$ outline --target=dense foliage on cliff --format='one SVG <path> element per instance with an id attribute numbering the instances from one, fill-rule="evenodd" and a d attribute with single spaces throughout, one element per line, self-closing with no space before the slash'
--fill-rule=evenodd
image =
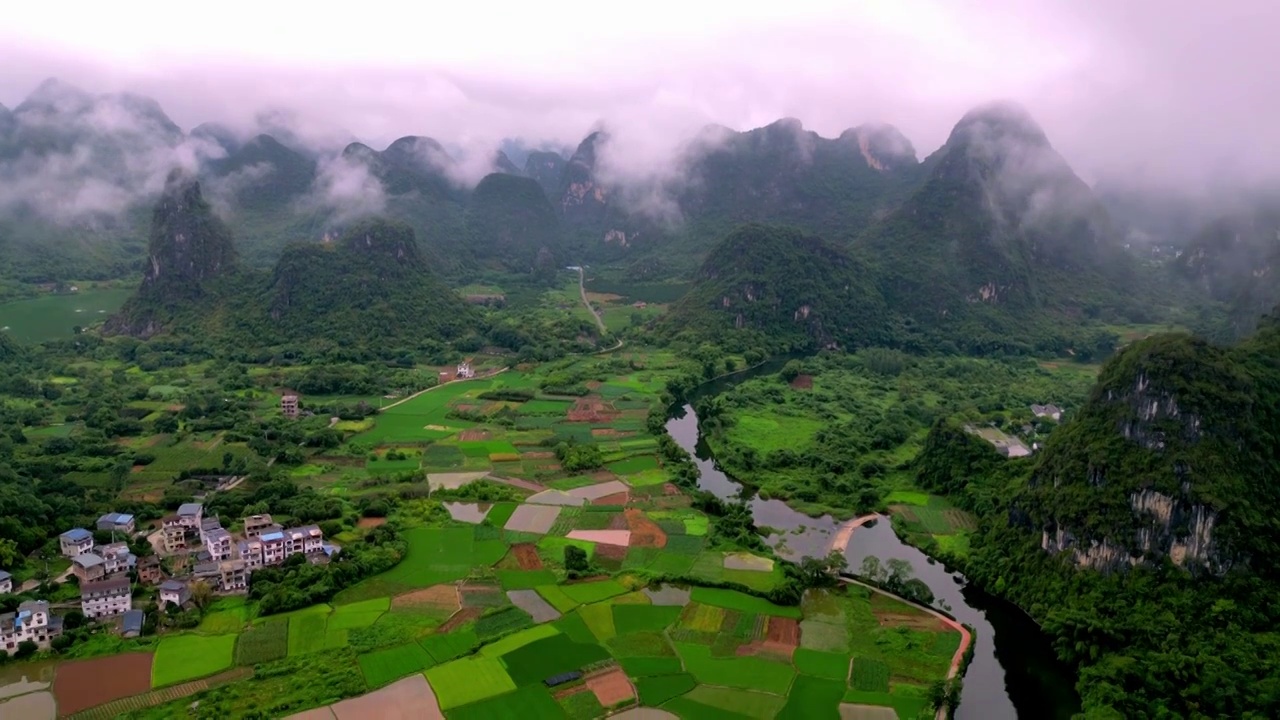
<path id="1" fill-rule="evenodd" d="M 561 264 L 561 232 L 557 215 L 542 189 L 535 180 L 506 174 L 495 173 L 485 177 L 472 193 L 467 213 L 467 225 L 470 236 L 467 249 L 477 262 L 494 264 L 511 272 L 520 273 L 539 272 L 542 276 L 553 275 Z"/>
<path id="2" fill-rule="evenodd" d="M 1280 648 L 1280 610 L 1273 600 L 1280 583 L 1280 465 L 1274 440 L 1280 428 L 1280 325 L 1268 318 L 1254 337 L 1234 348 L 1219 348 L 1187 336 L 1157 336 L 1126 349 L 1105 366 L 1088 402 L 1050 438 L 1039 455 L 987 469 L 986 462 L 950 444 L 939 427 L 916 463 L 922 481 L 957 491 L 949 497 L 981 515 L 983 531 L 974 538 L 966 574 L 1025 607 L 1049 633 L 1061 658 L 1079 667 L 1081 691 L 1088 717 L 1274 717 L 1280 710 L 1280 667 L 1273 662 Z"/>

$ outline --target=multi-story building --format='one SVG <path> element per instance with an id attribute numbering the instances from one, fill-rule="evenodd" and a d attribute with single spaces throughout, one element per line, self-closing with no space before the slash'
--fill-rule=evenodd
<path id="1" fill-rule="evenodd" d="M 299 402 L 299 396 L 292 394 L 282 396 L 281 403 L 282 414 L 287 418 L 292 419 L 296 419 L 299 415 L 300 411 Z"/>
<path id="2" fill-rule="evenodd" d="M 105 560 L 97 553 L 87 552 L 76 556 L 72 560 L 72 572 L 82 584 L 103 579 L 107 574 Z"/>
<path id="3" fill-rule="evenodd" d="M 159 557 L 155 555 L 149 555 L 138 560 L 137 565 L 138 579 L 140 583 L 151 585 L 160 582 L 162 578 L 162 572 Z"/>
<path id="4" fill-rule="evenodd" d="M 103 558 L 107 577 L 119 572 L 127 572 L 133 569 L 137 563 L 137 558 L 129 549 L 128 544 L 123 541 L 99 546 L 95 549 L 95 553 Z"/>
<path id="5" fill-rule="evenodd" d="M 94 545 L 94 539 L 92 533 L 82 528 L 75 528 L 62 533 L 59 537 L 61 554 L 67 557 L 72 558 L 83 553 L 91 551 Z"/>
<path id="6" fill-rule="evenodd" d="M 267 514 L 260 514 L 244 517 L 244 533 L 247 538 L 251 539 L 259 537 L 263 533 L 283 529 L 279 525 L 274 522 L 271 515 Z"/>
<path id="7" fill-rule="evenodd" d="M 108 513 L 103 515 L 97 520 L 96 529 L 100 531 L 111 531 L 123 533 L 130 536 L 135 530 L 135 519 L 133 515 L 122 513 Z"/>
<path id="8" fill-rule="evenodd" d="M 132 600 L 129 579 L 123 575 L 102 580 L 81 584 L 81 602 L 83 614 L 89 618 L 100 618 L 121 614 L 132 609 Z"/>
<path id="9" fill-rule="evenodd" d="M 261 542 L 262 560 L 262 565 L 272 565 L 281 563 L 287 556 L 285 549 L 285 531 L 274 531 L 262 534 L 258 540 Z"/>
<path id="10" fill-rule="evenodd" d="M 177 515 L 182 525 L 193 530 L 199 530 L 201 527 L 201 522 L 203 518 L 203 506 L 199 503 L 184 503 L 178 508 Z"/>
<path id="11" fill-rule="evenodd" d="M 308 554 L 321 551 L 323 543 L 323 533 L 316 525 L 289 529 L 284 531 L 286 556 L 298 553 Z"/>
<path id="12" fill-rule="evenodd" d="M 0 570 L 0 594 L 8 594 L 13 592 L 14 588 L 13 580 L 11 574 L 6 571 Z"/>
<path id="13" fill-rule="evenodd" d="M 186 585 L 179 581 L 170 579 L 165 581 L 160 585 L 159 592 L 159 604 L 161 608 L 165 608 L 170 603 L 180 607 L 190 600 L 190 592 Z"/>
<path id="14" fill-rule="evenodd" d="M 59 634 L 61 626 L 60 618 L 54 619 L 49 612 L 49 603 L 45 601 L 27 601 L 19 605 L 16 612 L 0 614 L 0 646 L 10 655 L 14 654 L 21 643 L 29 641 L 34 642 L 41 648 L 47 648 L 51 638 Z"/>
<path id="15" fill-rule="evenodd" d="M 167 551 L 171 553 L 186 551 L 188 547 L 187 538 L 188 528 L 177 514 L 165 517 L 162 521 L 162 529 L 164 537 L 164 544 Z"/>
<path id="16" fill-rule="evenodd" d="M 224 592 L 239 592 L 247 589 L 249 572 L 246 563 L 241 560 L 230 560 L 219 563 L 219 589 Z"/>
<path id="17" fill-rule="evenodd" d="M 232 559 L 232 537 L 230 533 L 221 527 L 216 527 L 205 531 L 202 535 L 202 541 L 205 549 L 210 555 L 212 561 L 224 561 Z"/>
<path id="18" fill-rule="evenodd" d="M 238 543 L 237 548 L 240 559 L 245 562 L 247 569 L 252 570 L 263 565 L 263 544 L 260 538 L 252 538 Z"/>

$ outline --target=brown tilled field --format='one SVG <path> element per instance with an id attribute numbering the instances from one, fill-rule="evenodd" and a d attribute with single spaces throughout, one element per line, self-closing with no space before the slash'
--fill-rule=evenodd
<path id="1" fill-rule="evenodd" d="M 629 500 L 629 492 L 623 492 L 605 496 L 589 501 L 590 505 L 625 505 Z"/>
<path id="2" fill-rule="evenodd" d="M 627 547 L 614 545 L 601 544 L 596 546 L 594 554 L 597 559 L 621 561 L 625 559 L 628 549 Z"/>
<path id="3" fill-rule="evenodd" d="M 951 628 L 933 615 L 878 593 L 873 593 L 871 599 L 871 610 L 882 627 L 903 627 L 928 632 L 947 632 Z"/>
<path id="4" fill-rule="evenodd" d="M 531 543 L 518 543 L 511 546 L 511 550 L 514 554 L 519 564 L 520 569 L 525 570 L 536 570 L 543 569 L 543 564 L 535 545 Z"/>
<path id="5" fill-rule="evenodd" d="M 357 527 L 361 529 L 370 529 L 381 526 L 387 522 L 386 517 L 363 517 L 357 522 Z"/>
<path id="6" fill-rule="evenodd" d="M 586 679 L 586 685 L 595 695 L 600 704 L 607 708 L 635 697 L 635 692 L 624 671 L 619 668 Z"/>
<path id="7" fill-rule="evenodd" d="M 128 653 L 119 655 L 64 663 L 57 667 L 53 688 L 60 716 L 64 716 L 122 698 L 148 692 L 151 688 L 151 674 L 153 657 L 151 653 Z"/>
<path id="8" fill-rule="evenodd" d="M 458 611 L 461 606 L 457 588 L 450 584 L 441 584 L 397 596 L 392 599 L 391 604 L 393 608 L 418 607 L 424 606 L 452 612 Z"/>
<path id="9" fill-rule="evenodd" d="M 630 547 L 642 547 L 663 548 L 666 544 L 666 535 L 658 525 L 644 515 L 643 511 L 633 508 L 625 510 L 625 515 L 631 532 Z"/>
<path id="10" fill-rule="evenodd" d="M 813 385 L 813 377 L 809 375 L 799 374 L 791 381 L 790 386 L 794 389 L 811 389 Z"/>
<path id="11" fill-rule="evenodd" d="M 799 645 L 801 632 L 799 623 L 796 619 L 777 617 L 770 617 L 768 621 L 765 639 L 769 642 L 795 647 Z"/>
<path id="12" fill-rule="evenodd" d="M 461 441 L 483 441 L 491 439 L 491 432 L 484 430 L 472 429 L 460 432 L 458 438 Z"/>
<path id="13" fill-rule="evenodd" d="M 576 399 L 573 407 L 567 411 L 567 421 L 572 422 L 608 423 L 619 416 L 618 411 L 598 397 L 588 397 Z"/>
<path id="14" fill-rule="evenodd" d="M 471 607 L 461 609 L 455 613 L 444 623 L 436 629 L 436 633 L 442 634 L 451 632 L 468 622 L 479 618 L 483 614 L 484 608 Z"/>

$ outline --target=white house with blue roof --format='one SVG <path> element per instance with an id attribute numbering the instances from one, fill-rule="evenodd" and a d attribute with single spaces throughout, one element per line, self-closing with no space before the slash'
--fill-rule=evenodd
<path id="1" fill-rule="evenodd" d="M 61 554 L 67 557 L 73 558 L 78 555 L 91 551 L 94 546 L 94 538 L 92 533 L 82 528 L 74 528 L 63 533 L 59 537 Z"/>
<path id="2" fill-rule="evenodd" d="M 15 653 L 21 643 L 29 641 L 36 643 L 40 648 L 47 648 L 51 637 L 57 634 L 60 623 L 52 622 L 47 601 L 28 601 L 19 605 L 16 612 L 0 614 L 0 647 L 11 655 Z"/>
<path id="3" fill-rule="evenodd" d="M 10 573 L 0 569 L 0 594 L 8 594 L 14 591 L 13 579 Z"/>

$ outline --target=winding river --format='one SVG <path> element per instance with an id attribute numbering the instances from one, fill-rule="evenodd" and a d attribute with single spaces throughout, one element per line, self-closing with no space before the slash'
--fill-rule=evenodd
<path id="1" fill-rule="evenodd" d="M 950 572 L 915 548 L 899 540 L 887 519 L 854 529 L 844 550 L 850 568 L 856 571 L 865 557 L 873 555 L 884 561 L 894 557 L 908 561 L 938 599 L 946 601 L 957 620 L 977 630 L 973 659 L 965 674 L 961 702 L 954 715 L 959 720 L 1002 720 L 1006 718 L 1067 719 L 1080 709 L 1070 672 L 1056 660 L 1048 641 L 1032 620 L 1016 607 L 967 584 L 962 574 Z M 767 500 L 753 495 L 747 499 L 757 525 L 779 531 L 767 540 L 783 556 L 825 555 L 836 541 L 842 523 L 829 515 L 815 518 L 800 513 L 779 500 Z M 673 411 L 665 427 L 674 440 L 693 455 L 700 473 L 698 486 L 722 498 L 738 497 L 744 487 L 719 469 L 699 432 L 698 419 L 690 403 Z M 699 396 L 721 392 L 731 383 L 777 369 L 772 362 L 755 371 L 708 383 L 699 389 Z"/>

